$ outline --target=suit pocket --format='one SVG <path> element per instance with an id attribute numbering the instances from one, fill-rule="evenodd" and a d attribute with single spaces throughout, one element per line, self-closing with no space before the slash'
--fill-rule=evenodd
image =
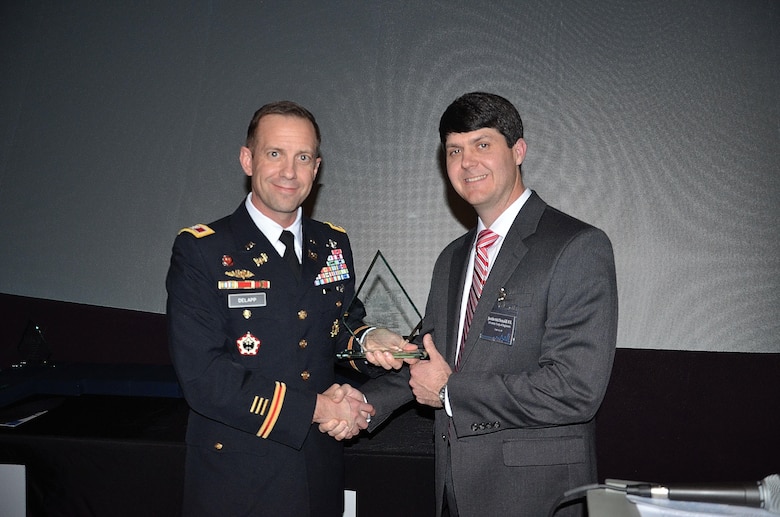
<path id="1" fill-rule="evenodd" d="M 510 440 L 503 442 L 503 457 L 505 466 L 537 466 L 566 465 L 584 463 L 587 457 L 587 450 L 583 436 L 567 436 L 566 437 Z"/>

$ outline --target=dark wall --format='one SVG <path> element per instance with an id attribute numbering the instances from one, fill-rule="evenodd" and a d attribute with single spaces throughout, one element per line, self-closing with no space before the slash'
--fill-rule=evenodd
<path id="1" fill-rule="evenodd" d="M 221 2 L 212 0 L 127 2 L 8 0 L 0 6 L 0 292 L 148 312 L 164 313 L 164 279 L 174 235 L 182 227 L 211 221 L 233 210 L 244 196 L 245 181 L 236 159 L 251 113 L 263 103 L 282 98 L 296 99 L 314 111 L 322 127 L 324 161 L 312 215 L 346 227 L 355 246 L 358 275 L 362 275 L 375 251 L 381 248 L 419 307 L 424 307 L 431 269 L 439 251 L 474 221 L 472 213 L 457 216 L 440 169 L 436 128 L 441 111 L 459 94 L 478 89 L 500 93 L 515 102 L 524 118 L 529 153 L 523 167 L 524 180 L 548 202 L 606 230 L 615 246 L 620 294 L 619 347 L 756 352 L 780 351 L 780 255 L 779 228 L 780 4 L 772 0 L 545 1 L 527 0 L 398 2 L 364 1 Z"/>

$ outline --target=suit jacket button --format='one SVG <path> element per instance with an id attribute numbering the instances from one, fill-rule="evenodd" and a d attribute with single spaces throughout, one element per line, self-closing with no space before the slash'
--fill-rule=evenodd
<path id="1" fill-rule="evenodd" d="M 472 432 L 473 431 L 477 431 L 479 428 L 478 424 L 475 423 L 471 425 Z"/>
<path id="2" fill-rule="evenodd" d="M 223 448 L 223 444 L 219 442 L 215 443 L 214 446 L 213 446 L 215 450 L 222 450 Z"/>
<path id="3" fill-rule="evenodd" d="M 308 344 L 306 339 L 301 339 L 299 342 L 299 346 L 301 349 L 305 349 L 306 348 Z"/>
<path id="4" fill-rule="evenodd" d="M 301 310 L 297 313 L 299 320 L 305 320 L 307 317 L 307 311 L 303 310 Z"/>
<path id="5" fill-rule="evenodd" d="M 310 373 L 308 371 L 304 370 L 301 374 L 301 378 L 305 381 L 308 381 L 310 377 Z"/>

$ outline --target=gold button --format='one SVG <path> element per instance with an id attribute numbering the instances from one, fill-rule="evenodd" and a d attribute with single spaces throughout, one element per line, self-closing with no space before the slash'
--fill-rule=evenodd
<path id="1" fill-rule="evenodd" d="M 299 347 L 302 349 L 306 348 L 308 344 L 306 339 L 301 339 L 299 342 Z"/>
<path id="2" fill-rule="evenodd" d="M 340 300 L 336 302 L 336 306 L 339 307 L 343 306 L 342 305 L 342 303 Z"/>
<path id="3" fill-rule="evenodd" d="M 214 449 L 217 450 L 222 450 L 223 446 L 223 444 L 218 442 L 214 444 Z"/>
<path id="4" fill-rule="evenodd" d="M 245 309 L 242 314 L 245 319 L 250 319 L 252 314 L 250 310 L 246 309 Z"/>
<path id="5" fill-rule="evenodd" d="M 306 370 L 301 373 L 301 378 L 305 381 L 309 380 L 310 376 L 310 373 Z"/>
<path id="6" fill-rule="evenodd" d="M 300 310 L 298 313 L 298 318 L 301 320 L 303 320 L 307 318 L 307 311 L 303 310 Z"/>

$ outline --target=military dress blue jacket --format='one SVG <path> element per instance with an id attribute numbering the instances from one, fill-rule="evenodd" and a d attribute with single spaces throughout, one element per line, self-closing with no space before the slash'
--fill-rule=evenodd
<path id="1" fill-rule="evenodd" d="M 185 228 L 176 238 L 167 279 L 168 301 L 167 308 L 170 351 L 177 376 L 191 410 L 186 434 L 187 450 L 183 509 L 185 515 L 256 516 L 343 515 L 343 444 L 320 432 L 312 421 L 317 395 L 334 383 L 335 354 L 352 343 L 342 318 L 354 295 L 355 285 L 353 259 L 347 234 L 340 228 L 304 217 L 302 271 L 300 281 L 256 226 L 243 203 L 233 214 L 207 225 Z"/>

